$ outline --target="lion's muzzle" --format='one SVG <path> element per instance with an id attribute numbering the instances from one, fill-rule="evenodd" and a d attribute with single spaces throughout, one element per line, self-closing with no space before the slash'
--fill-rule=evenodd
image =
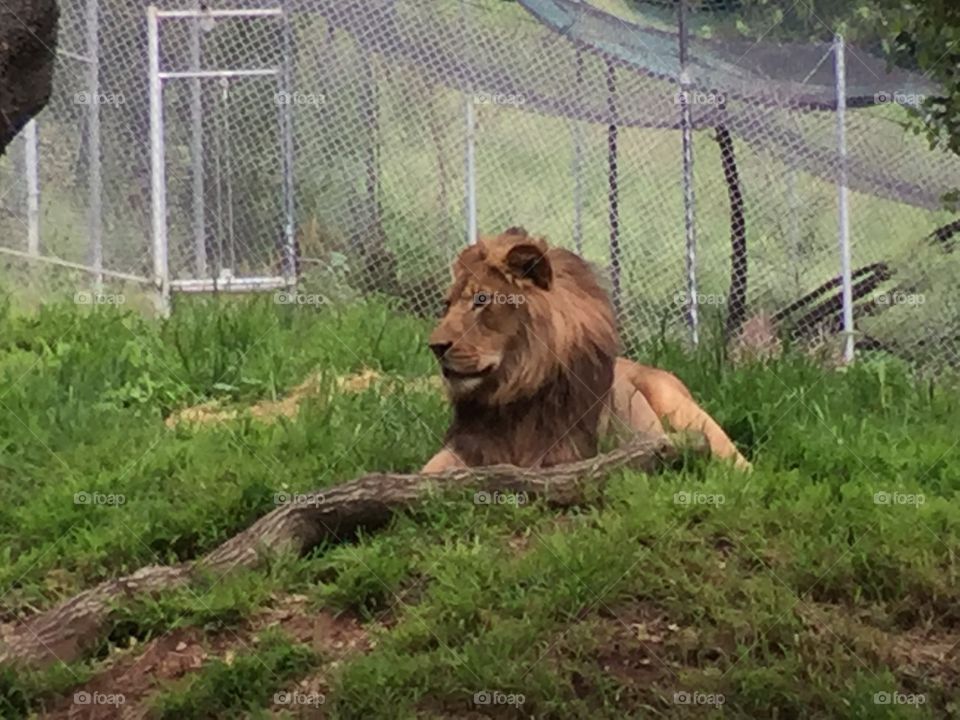
<path id="1" fill-rule="evenodd" d="M 494 373 L 500 365 L 500 357 L 480 350 L 464 342 L 456 343 L 440 340 L 429 342 L 429 348 L 438 360 L 443 378 L 449 387 L 458 392 L 471 390 L 479 386 L 482 381 Z"/>

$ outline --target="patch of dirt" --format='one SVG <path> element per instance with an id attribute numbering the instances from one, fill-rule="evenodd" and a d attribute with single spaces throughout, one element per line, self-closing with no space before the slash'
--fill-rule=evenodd
<path id="1" fill-rule="evenodd" d="M 251 618 L 251 629 L 254 634 L 266 629 L 277 627 L 299 643 L 308 645 L 315 651 L 325 656 L 336 659 L 346 655 L 369 650 L 371 645 L 367 632 L 356 617 L 346 614 L 335 615 L 327 611 L 308 611 L 306 607 L 307 597 L 302 595 L 290 595 L 277 602 L 275 606 Z"/>
<path id="2" fill-rule="evenodd" d="M 321 695 L 327 692 L 326 675 L 348 655 L 369 650 L 372 645 L 365 630 L 355 617 L 307 609 L 305 596 L 291 595 L 278 599 L 274 606 L 251 617 L 243 627 L 207 635 L 199 628 L 193 627 L 175 630 L 140 647 L 117 652 L 102 671 L 89 681 L 77 687 L 41 717 L 47 720 L 142 720 L 148 716 L 150 696 L 164 683 L 177 680 L 198 670 L 210 659 L 219 658 L 229 664 L 236 655 L 255 651 L 257 634 L 268 628 L 278 628 L 296 641 L 307 645 L 330 661 L 315 675 L 300 682 L 291 692 L 291 697 L 298 698 Z M 316 710 L 320 708 L 305 702 L 287 710 Z M 111 698 L 123 697 L 122 704 L 110 702 Z M 311 715 L 301 717 L 323 717 Z"/>
<path id="3" fill-rule="evenodd" d="M 222 654 L 230 643 L 226 635 L 207 639 L 200 628 L 185 628 L 173 631 L 148 643 L 142 648 L 137 646 L 117 652 L 109 661 L 109 666 L 89 681 L 78 687 L 42 717 L 51 720 L 100 720 L 115 719 L 128 720 L 146 717 L 146 710 L 140 701 L 152 693 L 160 682 L 175 680 L 200 668 L 207 658 Z M 122 704 L 114 703 L 110 698 L 122 698 Z"/>
<path id="4" fill-rule="evenodd" d="M 272 708 L 278 716 L 282 710 L 302 720 L 319 720 L 325 717 L 324 707 L 330 687 L 330 675 L 347 656 L 369 650 L 374 644 L 363 627 L 355 617 L 347 615 L 336 616 L 326 612 L 307 614 L 302 611 L 307 597 L 294 595 L 286 598 L 274 608 L 255 618 L 253 623 L 260 629 L 278 627 L 298 642 L 308 645 L 328 660 L 316 672 L 277 693 Z"/>
<path id="5" fill-rule="evenodd" d="M 601 609 L 589 626 L 596 643 L 594 655 L 599 666 L 626 687 L 640 689 L 665 681 L 673 685 L 681 670 L 700 667 L 726 656 L 735 657 L 735 638 L 714 634 L 713 646 L 708 646 L 703 636 L 694 629 L 673 624 L 664 613 L 650 603 L 631 603 L 611 610 Z M 860 656 L 862 660 L 884 665 L 905 681 L 922 679 L 947 689 L 960 688 L 960 631 L 919 626 L 900 633 L 884 631 L 874 624 L 877 620 L 865 610 L 859 614 L 849 608 L 819 604 L 803 603 L 796 608 L 814 640 L 821 638 L 832 645 L 841 640 L 849 651 Z"/>
<path id="6" fill-rule="evenodd" d="M 237 418 L 238 410 L 228 410 L 221 408 L 219 401 L 213 400 L 182 409 L 171 414 L 165 420 L 165 425 L 169 428 L 174 428 L 182 424 L 198 426 L 219 423 Z"/>
<path id="7" fill-rule="evenodd" d="M 641 689 L 671 681 L 680 665 L 674 658 L 681 651 L 697 646 L 698 638 L 692 628 L 683 628 L 669 620 L 661 610 L 651 603 L 635 602 L 613 609 L 601 608 L 593 629 L 598 642 L 594 657 L 599 667 L 625 687 Z"/>
<path id="8" fill-rule="evenodd" d="M 234 407 L 224 407 L 222 403 L 215 400 L 182 409 L 173 413 L 166 418 L 165 423 L 168 428 L 174 428 L 182 424 L 196 426 L 202 426 L 234 420 L 247 413 L 254 419 L 269 424 L 275 422 L 282 417 L 292 419 L 296 417 L 302 402 L 321 393 L 323 385 L 321 373 L 314 373 L 278 401 L 264 400 L 246 408 Z M 385 394 L 394 393 L 398 382 L 370 368 L 366 368 L 354 374 L 337 377 L 334 381 L 334 388 L 341 393 L 359 393 L 378 385 Z M 439 390 L 443 387 L 439 377 L 431 376 L 410 381 L 416 389 Z"/>
<path id="9" fill-rule="evenodd" d="M 824 636 L 826 640 L 835 642 L 839 639 L 854 653 L 861 655 L 864 660 L 872 660 L 888 666 L 894 674 L 906 680 L 922 678 L 945 688 L 960 688 L 960 632 L 924 627 L 915 627 L 900 633 L 892 633 L 871 625 L 848 608 L 833 605 L 805 603 L 797 607 L 797 612 L 813 636 Z"/>
<path id="10" fill-rule="evenodd" d="M 678 694 L 695 691 L 707 692 L 713 683 L 708 678 L 723 661 L 734 654 L 736 646 L 732 638 L 705 634 L 695 626 L 677 623 L 662 607 L 649 600 L 634 599 L 611 606 L 602 604 L 594 611 L 590 611 L 575 625 L 563 633 L 563 637 L 558 643 L 558 671 L 568 673 L 571 688 L 575 695 L 588 705 L 602 695 L 607 695 L 614 685 L 618 705 L 628 716 L 627 708 L 643 716 L 674 717 L 677 709 Z M 693 675 L 698 678 L 696 687 L 689 686 Z"/>
<path id="11" fill-rule="evenodd" d="M 587 699 L 599 692 L 595 670 L 613 679 L 623 688 L 619 701 L 627 716 L 626 708 L 649 707 L 648 702 L 658 694 L 678 685 L 677 677 L 682 667 L 676 658 L 684 656 L 688 647 L 698 647 L 700 641 L 693 629 L 681 627 L 671 621 L 661 609 L 649 602 L 634 601 L 611 608 L 602 605 L 596 612 L 585 611 L 577 621 L 563 629 L 550 645 L 547 657 L 561 667 L 567 667 L 572 663 L 569 680 L 574 693 L 581 699 Z M 453 697 L 424 699 L 418 706 L 424 717 L 449 719 L 458 718 L 505 718 L 532 717 L 535 711 L 528 704 L 517 707 L 506 704 L 476 705 L 469 696 L 459 700 Z"/>

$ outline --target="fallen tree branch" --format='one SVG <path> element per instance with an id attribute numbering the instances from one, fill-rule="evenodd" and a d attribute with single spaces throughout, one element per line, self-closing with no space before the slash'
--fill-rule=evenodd
<path id="1" fill-rule="evenodd" d="M 197 561 L 173 566 L 147 566 L 128 576 L 105 581 L 63 603 L 22 622 L 0 640 L 0 664 L 45 666 L 58 661 L 69 662 L 79 658 L 99 639 L 113 610 L 120 601 L 188 584 L 202 574 L 222 574 L 235 568 L 255 568 L 268 556 L 283 553 L 301 554 L 325 541 L 338 541 L 351 536 L 358 529 L 383 526 L 394 512 L 410 507 L 440 491 L 472 489 L 492 493 L 525 493 L 542 499 L 554 507 L 569 507 L 585 501 L 588 489 L 602 487 L 609 473 L 627 466 L 648 474 L 681 458 L 681 449 L 666 438 L 638 435 L 622 447 L 587 460 L 543 469 L 527 469 L 506 465 L 459 470 L 438 475 L 373 473 L 344 484 L 305 495 L 264 515 L 247 529 L 228 540 Z M 705 452 L 703 441 L 682 443 L 695 452 Z"/>

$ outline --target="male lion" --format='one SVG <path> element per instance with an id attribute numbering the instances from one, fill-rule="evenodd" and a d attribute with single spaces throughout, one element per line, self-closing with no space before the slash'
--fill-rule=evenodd
<path id="1" fill-rule="evenodd" d="M 629 431 L 664 433 L 664 421 L 671 429 L 703 432 L 715 456 L 733 459 L 738 467 L 750 466 L 718 424 L 697 404 L 683 383 L 670 373 L 617 357 L 620 344 L 611 303 L 586 261 L 565 249 L 549 248 L 543 238 L 534 238 L 521 228 L 510 228 L 498 236 L 483 237 L 459 254 L 453 268 L 453 284 L 447 296 L 444 315 L 430 337 L 429 346 L 439 361 L 454 415 L 442 449 L 423 467 L 423 472 L 440 472 L 452 468 L 507 463 L 525 467 L 540 467 L 587 458 L 597 454 L 599 437 L 611 424 Z"/>

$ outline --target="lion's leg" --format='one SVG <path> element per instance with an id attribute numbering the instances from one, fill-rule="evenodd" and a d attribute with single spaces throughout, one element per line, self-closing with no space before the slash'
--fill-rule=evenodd
<path id="1" fill-rule="evenodd" d="M 422 468 L 421 473 L 440 473 L 448 470 L 466 467 L 465 463 L 452 451 L 444 447 L 430 459 L 426 465 Z"/>
<path id="2" fill-rule="evenodd" d="M 636 432 L 644 432 L 657 435 L 664 435 L 665 431 L 662 423 L 645 397 L 631 381 L 628 376 L 622 373 L 615 373 L 614 382 L 611 391 L 611 418 L 607 427 L 610 431 L 623 435 L 630 435 Z"/>
<path id="3" fill-rule="evenodd" d="M 624 379 L 636 388 L 646 401 L 647 406 L 660 422 L 664 421 L 673 430 L 681 431 L 690 430 L 702 433 L 706 438 L 713 454 L 724 459 L 733 459 L 737 468 L 748 469 L 750 465 L 716 421 L 698 405 L 684 384 L 669 372 L 640 365 L 624 358 L 617 360 L 615 385 L 624 383 Z M 631 403 L 631 410 L 638 403 Z"/>

